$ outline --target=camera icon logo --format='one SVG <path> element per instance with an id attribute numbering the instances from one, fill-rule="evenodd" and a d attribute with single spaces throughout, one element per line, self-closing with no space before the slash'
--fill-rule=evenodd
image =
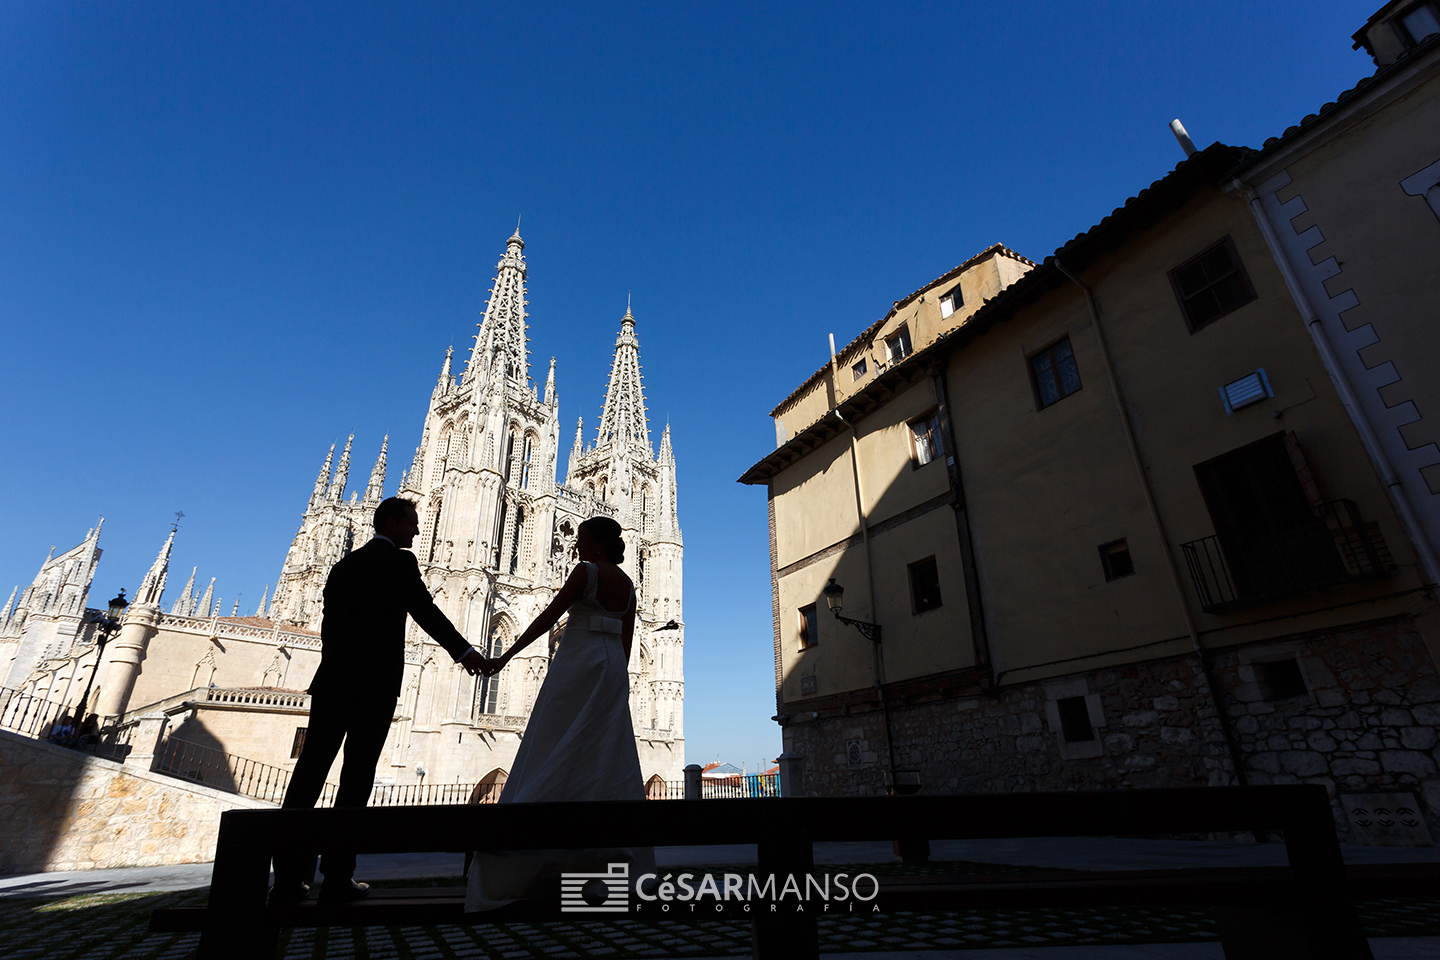
<path id="1" fill-rule="evenodd" d="M 608 871 L 599 873 L 561 873 L 561 913 L 626 913 L 629 908 L 629 864 L 625 862 L 608 864 Z"/>

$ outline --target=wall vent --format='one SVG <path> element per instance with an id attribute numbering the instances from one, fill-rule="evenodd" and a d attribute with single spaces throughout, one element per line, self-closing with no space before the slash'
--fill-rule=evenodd
<path id="1" fill-rule="evenodd" d="M 1260 368 L 1248 375 L 1226 384 L 1219 389 L 1227 414 L 1232 414 L 1237 410 L 1274 396 L 1264 369 Z"/>

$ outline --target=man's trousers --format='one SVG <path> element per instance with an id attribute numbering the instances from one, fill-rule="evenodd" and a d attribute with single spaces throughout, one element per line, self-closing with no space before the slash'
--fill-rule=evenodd
<path id="1" fill-rule="evenodd" d="M 397 703 L 393 695 L 369 696 L 324 693 L 312 695 L 310 718 L 303 745 L 282 804 L 283 808 L 312 808 L 320 798 L 327 774 L 344 742 L 344 758 L 334 807 L 365 807 L 375 779 L 376 767 L 387 736 Z M 315 869 L 314 854 L 289 854 L 275 857 L 275 878 L 277 886 L 292 886 L 298 882 L 312 882 Z M 343 884 L 354 876 L 356 856 L 352 849 L 325 850 L 320 869 L 328 882 Z"/>

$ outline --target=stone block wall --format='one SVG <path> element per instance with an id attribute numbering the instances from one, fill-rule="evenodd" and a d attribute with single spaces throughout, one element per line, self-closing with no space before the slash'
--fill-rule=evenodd
<path id="1" fill-rule="evenodd" d="M 917 770 L 927 793 L 984 793 L 1146 787 L 1222 785 L 1233 783 L 1233 770 L 1212 701 L 1206 696 L 1195 657 L 1154 661 L 1053 680 L 1002 688 L 995 694 L 892 707 L 896 767 Z M 786 730 L 787 749 L 806 755 L 804 775 L 807 795 L 866 795 L 884 793 L 887 760 L 883 713 L 875 708 L 869 712 L 791 723 Z M 1099 700 L 1089 711 L 1095 734 L 1094 756 L 1069 758 L 1050 704 L 1070 694 Z"/>
<path id="2" fill-rule="evenodd" d="M 1214 658 L 1214 669 L 1226 699 L 1226 709 L 1252 783 L 1320 783 L 1332 794 L 1405 792 L 1414 794 L 1426 812 L 1432 837 L 1440 841 L 1440 678 L 1424 641 L 1407 618 L 1357 626 L 1340 632 L 1292 637 L 1225 651 Z M 1283 659 L 1298 659 L 1307 693 L 1274 700 L 1265 688 L 1265 664 Z M 1337 799 L 1337 823 L 1345 820 Z"/>
<path id="3" fill-rule="evenodd" d="M 891 706 L 896 769 L 917 771 L 926 792 L 951 794 L 1226 785 L 1238 782 L 1216 708 L 1196 656 L 1185 655 L 1000 688 L 988 694 Z M 1331 794 L 1407 792 L 1422 802 L 1433 838 L 1440 839 L 1440 676 L 1411 620 L 1398 619 L 1322 634 L 1298 636 L 1217 651 L 1211 660 L 1220 695 L 1250 783 L 1321 783 Z M 822 796 L 883 794 L 888 763 L 884 715 L 877 706 L 840 713 L 792 716 L 785 729 L 785 750 L 803 755 L 805 794 Z M 1058 701 L 1082 697 L 1094 739 L 1068 743 L 1061 732 Z M 1306 692 L 1279 698 L 1267 683 L 1267 663 L 1297 661 Z M 1350 827 L 1339 801 L 1334 802 L 1337 827 L 1346 838 Z"/>
<path id="4" fill-rule="evenodd" d="M 213 859 L 221 811 L 235 808 L 265 808 L 274 806 L 39 741 L 0 731 L 0 874 L 207 862 Z"/>

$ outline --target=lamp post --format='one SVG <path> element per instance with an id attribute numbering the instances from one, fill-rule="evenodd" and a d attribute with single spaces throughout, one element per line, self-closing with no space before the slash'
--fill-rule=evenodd
<path id="1" fill-rule="evenodd" d="M 877 644 L 882 643 L 882 627 L 877 624 L 849 618 L 842 616 L 844 588 L 832 577 L 822 591 L 825 597 L 828 607 L 839 622 L 855 627 L 866 638 Z"/>
<path id="2" fill-rule="evenodd" d="M 877 690 L 883 713 L 890 768 L 890 781 L 886 791 L 893 795 L 907 795 L 917 793 L 921 788 L 918 770 L 896 770 L 890 713 L 883 682 L 877 675 Z M 882 629 L 881 625 L 842 616 L 844 588 L 832 576 L 822 591 L 828 607 L 839 622 L 852 626 L 875 645 L 876 655 L 882 658 L 882 670 L 883 664 Z"/>
<path id="3" fill-rule="evenodd" d="M 96 617 L 98 650 L 94 667 L 79 704 L 76 716 L 77 729 L 83 721 L 90 694 L 103 657 L 105 646 L 110 638 L 119 628 L 121 619 L 128 604 L 124 595 L 125 591 L 122 587 L 117 596 L 110 601 L 107 612 Z"/>

